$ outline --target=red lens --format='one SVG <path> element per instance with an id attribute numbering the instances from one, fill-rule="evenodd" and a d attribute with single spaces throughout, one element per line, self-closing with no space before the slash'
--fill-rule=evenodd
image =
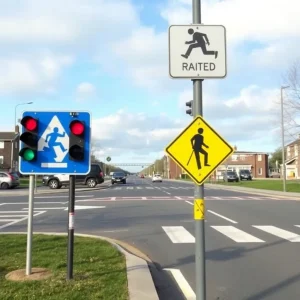
<path id="1" fill-rule="evenodd" d="M 81 135 L 84 131 L 84 124 L 82 122 L 78 121 L 73 121 L 70 125 L 70 129 L 73 134 L 77 135 Z"/>
<path id="2" fill-rule="evenodd" d="M 26 119 L 25 125 L 24 125 L 26 129 L 32 131 L 36 129 L 37 127 L 37 121 L 35 119 L 31 118 L 30 117 L 27 121 Z"/>

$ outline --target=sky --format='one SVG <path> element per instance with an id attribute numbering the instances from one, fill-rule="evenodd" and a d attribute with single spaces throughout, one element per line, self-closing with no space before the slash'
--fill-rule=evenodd
<path id="1" fill-rule="evenodd" d="M 67 0 L 63 2 L 56 0 L 0 0 L 0 99 L 2 106 L 0 114 L 0 131 L 13 131 L 15 110 L 19 119 L 23 110 L 78 110 L 91 111 L 93 144 L 96 156 L 102 161 L 109 155 L 113 164 L 130 163 L 151 163 L 164 155 L 164 149 L 193 119 L 185 113 L 185 102 L 191 100 L 193 93 L 191 79 L 172 79 L 169 75 L 168 46 L 168 29 L 170 25 L 187 25 L 192 23 L 192 0 Z M 280 86 L 286 84 L 284 75 L 299 58 L 300 26 L 300 3 L 296 0 L 222 0 L 202 0 L 202 22 L 206 25 L 223 25 L 226 29 L 227 75 L 224 79 L 208 79 L 203 81 L 203 117 L 226 141 L 241 151 L 273 152 L 281 144 L 280 131 Z M 286 108 L 285 120 L 290 125 L 285 135 L 287 141 L 294 140 L 298 134 Z M 135 171 L 141 170 L 140 166 L 125 169 Z M 293 120 L 299 121 L 299 115 L 293 113 Z M 283 97 L 289 97 L 287 89 Z"/>

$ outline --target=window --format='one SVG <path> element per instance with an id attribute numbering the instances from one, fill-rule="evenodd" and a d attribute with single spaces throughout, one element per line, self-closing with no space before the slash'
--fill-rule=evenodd
<path id="1" fill-rule="evenodd" d="M 262 175 L 262 168 L 259 168 L 258 173 L 260 175 Z"/>
<path id="2" fill-rule="evenodd" d="M 245 160 L 245 155 L 240 155 L 240 159 L 243 160 Z"/>
<path id="3" fill-rule="evenodd" d="M 4 149 L 4 141 L 0 141 L 0 149 Z"/>
<path id="4" fill-rule="evenodd" d="M 2 156 L 0 156 L 0 164 L 3 164 L 4 162 L 4 157 Z"/>
<path id="5" fill-rule="evenodd" d="M 293 155 L 297 156 L 298 154 L 298 145 L 296 144 L 294 148 L 295 152 L 295 154 Z"/>
<path id="6" fill-rule="evenodd" d="M 232 155 L 231 159 L 232 161 L 236 161 L 237 159 L 237 155 Z"/>
<path id="7" fill-rule="evenodd" d="M 262 161 L 262 155 L 260 153 L 258 156 L 258 161 Z"/>
<path id="8" fill-rule="evenodd" d="M 287 157 L 290 157 L 290 147 L 288 145 L 287 150 Z"/>

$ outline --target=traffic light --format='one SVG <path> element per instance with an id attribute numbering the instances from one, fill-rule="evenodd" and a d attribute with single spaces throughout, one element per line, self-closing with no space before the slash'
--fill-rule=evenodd
<path id="1" fill-rule="evenodd" d="M 72 122 L 71 120 L 69 127 L 70 131 L 69 142 L 69 159 L 73 161 L 83 161 L 84 159 L 84 154 L 85 134 L 85 124 L 83 121 L 77 120 L 73 120 Z"/>
<path id="2" fill-rule="evenodd" d="M 190 108 L 186 110 L 186 114 L 190 114 L 188 115 L 193 116 L 193 100 L 186 102 L 186 106 Z"/>
<path id="3" fill-rule="evenodd" d="M 38 139 L 38 119 L 34 118 L 30 116 L 24 116 L 21 121 L 21 125 L 24 127 L 23 132 L 20 137 L 20 141 L 24 142 L 24 147 L 20 150 L 19 155 L 19 156 L 23 158 L 24 161 L 28 161 L 31 162 L 36 161 L 37 157 Z"/>

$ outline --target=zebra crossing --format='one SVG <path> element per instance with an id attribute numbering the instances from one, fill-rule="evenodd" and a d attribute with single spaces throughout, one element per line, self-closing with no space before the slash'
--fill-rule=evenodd
<path id="1" fill-rule="evenodd" d="M 262 233 L 266 233 L 271 236 L 275 237 L 294 243 L 300 243 L 300 225 L 294 225 L 295 231 L 290 231 L 285 229 L 270 225 L 252 225 L 251 233 L 242 230 L 235 226 L 207 226 L 207 230 L 213 230 L 217 231 L 220 235 L 233 241 L 237 243 L 264 243 L 269 241 L 263 237 L 262 238 Z M 195 237 L 183 226 L 162 226 L 163 230 L 171 242 L 175 244 L 191 244 L 195 243 Z M 251 234 L 253 230 L 255 234 Z"/>
<path id="2" fill-rule="evenodd" d="M 194 186 L 162 186 L 158 185 L 160 186 L 111 186 L 110 190 L 131 190 L 193 190 L 194 188 Z M 102 191 L 108 191 L 108 189 L 104 190 Z M 206 189 L 208 189 L 207 187 Z"/>

